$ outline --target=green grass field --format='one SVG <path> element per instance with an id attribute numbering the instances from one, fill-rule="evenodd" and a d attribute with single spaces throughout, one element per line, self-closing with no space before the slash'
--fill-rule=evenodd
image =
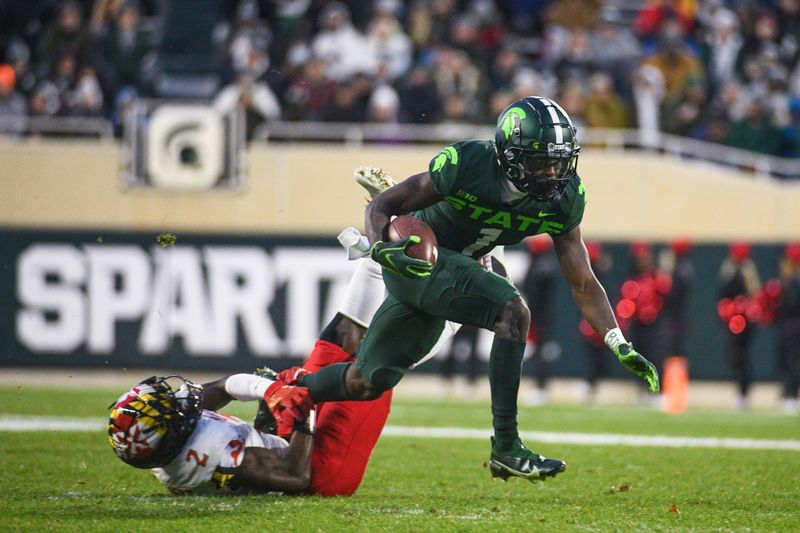
<path id="1" fill-rule="evenodd" d="M 485 464 L 490 444 L 482 439 L 382 437 L 360 489 L 352 498 L 289 497 L 177 497 L 169 495 L 148 473 L 127 467 L 113 455 L 102 432 L 0 432 L 0 461 L 4 474 L 0 531 L 430 531 L 800 531 L 800 450 L 781 451 L 744 449 L 607 446 L 527 442 L 534 450 L 568 461 L 568 471 L 554 479 L 535 484 L 516 479 L 506 482 L 491 479 Z M 800 418 L 761 412 L 688 412 L 676 417 L 634 408 L 549 407 L 520 409 L 521 430 L 786 440 L 800 441 Z M 103 418 L 107 407 L 121 391 L 44 390 L 24 387 L 0 389 L 0 418 L 16 415 Z M 397 402 L 390 418 L 390 426 L 490 428 L 488 404 Z M 249 419 L 254 411 L 254 405 L 239 405 L 225 411 Z"/>

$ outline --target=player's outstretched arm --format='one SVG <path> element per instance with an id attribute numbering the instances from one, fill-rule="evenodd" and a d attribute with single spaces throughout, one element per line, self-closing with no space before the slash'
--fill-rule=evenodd
<path id="1" fill-rule="evenodd" d="M 634 350 L 632 346 L 624 339 L 616 321 L 605 291 L 592 271 L 586 249 L 578 227 L 566 234 L 553 237 L 555 250 L 563 273 L 571 289 L 575 302 L 583 316 L 587 321 L 613 351 L 623 365 L 646 381 L 652 392 L 659 392 L 659 377 L 655 366 Z"/>
<path id="2" fill-rule="evenodd" d="M 259 492 L 273 492 L 296 493 L 303 491 L 308 487 L 311 477 L 311 458 L 313 447 L 313 438 L 311 434 L 301 431 L 295 431 L 292 436 L 285 461 L 268 449 L 256 447 L 247 447 L 241 464 L 236 475 L 232 481 L 246 489 Z"/>
<path id="3" fill-rule="evenodd" d="M 587 252 L 582 239 L 579 226 L 566 234 L 553 237 L 554 247 L 564 276 L 571 290 L 575 301 L 582 315 L 601 337 L 614 328 L 618 327 L 616 320 L 605 291 L 592 271 Z"/>
<path id="4" fill-rule="evenodd" d="M 226 377 L 209 383 L 203 384 L 203 400 L 202 405 L 204 410 L 205 409 L 216 411 L 229 403 L 234 398 L 225 390 L 225 383 L 228 378 Z"/>
<path id="5" fill-rule="evenodd" d="M 203 385 L 203 409 L 216 410 L 222 407 L 232 400 L 245 401 L 251 401 L 264 400 L 271 411 L 277 416 L 284 417 L 290 422 L 295 419 L 304 421 L 313 407 L 313 402 L 306 388 L 290 385 L 281 379 L 287 378 L 293 369 L 289 369 L 270 379 L 258 375 L 242 373 L 229 376 Z"/>

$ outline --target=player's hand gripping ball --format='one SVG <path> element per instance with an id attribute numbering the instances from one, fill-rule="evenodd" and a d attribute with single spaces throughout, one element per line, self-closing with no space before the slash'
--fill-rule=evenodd
<path id="1" fill-rule="evenodd" d="M 395 218 L 389 225 L 387 232 L 388 240 L 393 242 L 402 240 L 414 235 L 420 238 L 420 242 L 410 245 L 405 252 L 407 256 L 429 262 L 431 265 L 435 265 L 438 257 L 438 245 L 436 237 L 432 229 L 423 221 L 411 215 L 404 215 Z"/>
<path id="2" fill-rule="evenodd" d="M 388 242 L 380 241 L 373 244 L 369 256 L 387 271 L 410 278 L 418 278 L 430 276 L 437 257 L 436 239 L 431 229 L 423 222 L 411 216 L 401 216 L 392 221 L 387 229 Z"/>

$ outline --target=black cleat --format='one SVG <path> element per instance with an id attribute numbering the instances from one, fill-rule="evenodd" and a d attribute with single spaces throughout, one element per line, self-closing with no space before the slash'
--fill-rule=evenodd
<path id="1" fill-rule="evenodd" d="M 553 477 L 566 469 L 566 462 L 556 459 L 548 459 L 530 450 L 517 439 L 511 449 L 499 451 L 494 448 L 494 438 L 491 438 L 492 450 L 489 465 L 492 477 L 498 477 L 506 481 L 511 477 L 519 477 L 534 482 L 549 477 Z"/>

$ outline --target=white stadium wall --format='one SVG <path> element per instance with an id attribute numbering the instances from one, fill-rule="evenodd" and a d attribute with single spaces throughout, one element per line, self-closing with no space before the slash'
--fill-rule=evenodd
<path id="1" fill-rule="evenodd" d="M 267 365 L 283 366 L 302 358 L 334 311 L 354 266 L 336 242 L 335 236 L 344 226 L 362 227 L 366 193 L 352 180 L 353 168 L 363 164 L 382 166 L 399 178 L 424 170 L 437 147 L 259 144 L 247 150 L 247 179 L 241 188 L 196 192 L 131 187 L 122 183 L 122 149 L 113 143 L 28 140 L 12 143 L 0 141 L 0 282 L 0 366 L 151 367 L 234 371 Z M 775 260 L 785 240 L 800 240 L 800 186 L 743 176 L 729 170 L 652 155 L 586 150 L 579 165 L 589 201 L 583 227 L 584 237 L 605 241 L 614 265 L 605 282 L 613 302 L 627 273 L 627 241 L 633 239 L 665 240 L 684 235 L 698 244 L 692 253 L 698 280 L 691 299 L 692 322 L 686 348 L 694 376 L 711 379 L 725 378 L 722 329 L 716 317 L 716 276 L 729 240 L 745 238 L 755 241 L 754 257 L 765 279 L 776 274 Z M 558 281 L 557 293 L 556 332 L 566 354 L 553 365 L 554 375 L 580 376 L 584 365 L 577 313 L 564 282 Z M 507 261 L 511 275 L 519 280 L 528 262 L 521 249 L 508 249 Z M 166 250 L 156 244 L 156 234 L 165 231 L 177 234 L 177 244 Z M 774 379 L 776 372 L 771 356 L 757 370 L 756 379 Z M 772 354 L 773 342 L 769 335 L 757 335 L 754 351 Z M 422 368 L 436 370 L 435 362 Z"/>
<path id="2" fill-rule="evenodd" d="M 208 232 L 235 233 L 334 234 L 347 225 L 362 226 L 365 193 L 352 181 L 353 168 L 363 164 L 382 166 L 399 179 L 425 169 L 436 147 L 317 145 L 261 144 L 248 149 L 246 183 L 240 190 L 218 190 L 202 193 L 124 187 L 121 178 L 121 149 L 113 143 L 36 141 L 0 143 L 0 225 L 7 227 Z M 800 239 L 800 185 L 757 179 L 728 169 L 656 155 L 586 150 L 579 163 L 589 202 L 582 228 L 586 237 L 609 240 L 647 239 L 662 240 L 680 236 L 710 242 L 744 238 L 767 243 Z"/>

